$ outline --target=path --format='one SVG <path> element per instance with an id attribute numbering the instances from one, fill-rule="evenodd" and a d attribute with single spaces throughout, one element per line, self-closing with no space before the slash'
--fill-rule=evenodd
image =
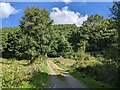
<path id="1" fill-rule="evenodd" d="M 70 74 L 66 72 L 55 64 L 51 61 L 53 60 L 48 60 L 47 64 L 48 64 L 49 69 L 50 67 L 50 80 L 48 84 L 48 87 L 51 88 L 88 88 L 85 86 L 76 79 L 71 75 Z M 64 71 L 64 73 L 61 74 L 64 76 L 63 79 L 60 79 L 58 75 L 59 72 L 57 71 L 62 71 L 63 72 Z M 63 80 L 64 79 L 66 80 Z"/>

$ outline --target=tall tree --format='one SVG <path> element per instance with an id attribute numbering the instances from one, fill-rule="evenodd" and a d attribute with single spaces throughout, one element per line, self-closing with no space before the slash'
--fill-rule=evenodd
<path id="1" fill-rule="evenodd" d="M 114 4 L 112 8 L 110 9 L 113 15 L 114 20 L 115 19 L 117 31 L 118 33 L 118 56 L 120 56 L 120 1 L 118 2 L 114 2 Z"/>
<path id="2" fill-rule="evenodd" d="M 24 10 L 24 15 L 20 21 L 20 30 L 16 31 L 17 32 L 12 32 L 8 33 L 8 37 L 6 41 L 7 45 L 8 46 L 4 45 L 6 47 L 3 49 L 11 54 L 9 56 L 15 57 L 19 59 L 26 59 L 30 60 L 30 63 L 32 63 L 35 59 L 37 57 L 40 55 L 46 55 L 50 49 L 49 50 L 50 44 L 50 39 L 51 25 L 52 21 L 49 16 L 49 14 L 46 9 L 42 9 L 41 11 L 38 7 L 33 7 L 29 8 L 26 8 L 25 12 Z"/>
<path id="3" fill-rule="evenodd" d="M 120 1 L 118 2 L 114 2 L 114 4 L 112 8 L 110 9 L 113 15 L 114 20 L 115 19 L 117 31 L 118 33 L 118 59 L 119 57 L 118 64 L 118 80 L 117 84 L 118 88 L 120 85 L 120 81 L 119 83 L 120 79 Z"/>
<path id="4" fill-rule="evenodd" d="M 36 49 L 38 52 L 39 53 L 44 55 L 47 54 L 48 50 L 49 50 L 49 46 L 50 42 L 49 43 L 50 34 L 47 33 L 50 33 L 52 21 L 49 16 L 49 14 L 46 9 L 41 10 L 37 7 L 30 7 L 32 8 L 27 8 L 24 13 L 24 17 L 23 15 L 22 20 L 20 20 L 21 24 L 20 26 L 24 33 L 28 35 L 28 36 L 33 38 L 33 40 L 37 43 L 35 47 L 36 47 Z"/>
<path id="5" fill-rule="evenodd" d="M 101 16 L 97 14 L 93 15 L 92 15 L 88 17 L 87 21 L 84 22 L 83 25 L 87 25 L 86 24 L 91 26 L 92 25 L 98 24 L 101 23 L 102 20 L 104 19 L 103 16 Z"/>

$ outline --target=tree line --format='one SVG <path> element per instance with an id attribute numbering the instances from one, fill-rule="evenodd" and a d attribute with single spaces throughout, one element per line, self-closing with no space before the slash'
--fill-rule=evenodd
<path id="1" fill-rule="evenodd" d="M 82 56 L 82 53 L 88 53 L 95 56 L 97 55 L 101 55 L 105 57 L 106 58 L 113 58 L 115 61 L 118 57 L 119 59 L 120 47 L 120 29 L 119 31 L 120 23 L 120 3 L 116 2 L 111 9 L 110 9 L 113 15 L 113 18 L 104 19 L 104 17 L 97 14 L 89 16 L 87 20 L 88 21 L 85 21 L 81 27 L 78 27 L 74 24 L 53 25 L 53 20 L 50 19 L 49 14 L 49 13 L 45 8 L 41 10 L 37 7 L 29 7 L 25 9 L 24 14 L 24 15 L 20 21 L 20 23 L 19 27 L 13 28 L 2 28 L 3 33 L 2 34 L 2 48 L 0 49 L 2 54 L 2 57 L 11 58 L 16 58 L 21 60 L 24 59 L 31 60 L 32 63 L 35 59 L 35 58 L 41 55 L 51 57 L 57 57 L 61 56 L 65 58 L 72 58 L 77 59 L 85 56 Z"/>

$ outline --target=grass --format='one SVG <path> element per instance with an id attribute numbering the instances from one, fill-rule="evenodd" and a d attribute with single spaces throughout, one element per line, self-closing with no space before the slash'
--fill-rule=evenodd
<path id="1" fill-rule="evenodd" d="M 79 72 L 75 70 L 71 70 L 73 71 L 68 72 L 79 80 L 83 82 L 87 87 L 88 85 L 88 88 L 109 88 L 107 87 L 112 88 L 112 86 L 108 84 L 98 81 L 97 82 L 94 78 L 90 77 L 83 73 Z"/>
<path id="2" fill-rule="evenodd" d="M 69 71 L 71 68 L 68 66 L 63 65 L 65 64 L 60 63 L 60 61 L 53 60 L 53 62 L 66 71 Z"/>
<path id="3" fill-rule="evenodd" d="M 27 60 L 17 61 L 19 60 L 11 59 L 6 59 L 0 58 L 0 62 L 2 63 L 2 88 L 31 88 L 46 87 L 46 85 L 49 79 L 48 76 L 49 68 L 47 67 L 46 60 L 42 61 L 38 58 L 34 63 L 28 66 L 29 65 L 25 65 L 29 62 Z"/>
<path id="4" fill-rule="evenodd" d="M 0 62 L 0 89 L 2 86 L 2 64 Z"/>
<path id="5" fill-rule="evenodd" d="M 61 61 L 59 62 L 67 66 L 71 66 L 76 63 L 76 61 L 72 59 L 62 59 L 58 60 Z"/>
<path id="6" fill-rule="evenodd" d="M 98 81 L 97 81 L 93 78 L 88 76 L 84 73 L 83 72 L 79 72 L 74 68 L 63 64 L 59 61 L 54 60 L 53 62 L 58 65 L 58 66 L 62 68 L 66 71 L 68 72 L 76 78 L 81 82 L 82 82 L 89 88 L 93 88 L 91 89 L 95 88 L 93 89 L 104 88 L 109 88 L 107 87 L 112 88 L 114 87 L 110 85 L 109 84 Z"/>

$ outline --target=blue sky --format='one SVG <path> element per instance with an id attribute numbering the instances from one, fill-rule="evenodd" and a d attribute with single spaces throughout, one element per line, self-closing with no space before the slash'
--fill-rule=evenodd
<path id="1" fill-rule="evenodd" d="M 85 17 L 95 14 L 98 14 L 104 16 L 104 18 L 109 18 L 109 17 L 111 13 L 109 10 L 110 6 L 111 8 L 113 4 L 112 2 L 88 2 L 84 3 L 80 2 L 72 2 L 67 4 L 63 2 L 33 2 L 35 3 L 31 2 L 26 2 L 28 3 L 22 2 L 13 2 L 9 3 L 11 7 L 12 7 L 16 10 L 12 10 L 16 12 L 14 13 L 13 11 L 11 15 L 10 13 L 8 17 L 0 18 L 1 21 L 2 19 L 2 27 L 14 27 L 19 25 L 20 24 L 19 21 L 23 15 L 24 13 L 25 8 L 28 7 L 34 6 L 38 6 L 40 9 L 45 8 L 49 11 L 47 12 L 53 12 L 53 9 L 52 11 L 53 7 L 56 12 L 56 13 L 57 14 L 53 13 L 52 14 L 51 16 L 53 20 L 54 18 L 56 22 L 54 23 L 78 23 L 82 21 L 83 19 L 87 19 L 86 18 L 82 18 Z M 65 19 L 68 21 L 66 22 L 59 22 L 59 20 L 61 20 L 56 18 L 61 18 L 61 17 L 58 17 L 61 15 L 66 15 L 66 18 L 70 18 L 71 17 L 73 16 L 73 20 L 74 18 L 74 14 L 76 19 L 77 20 L 79 19 L 79 21 L 73 21 Z M 64 13 L 65 9 L 67 12 L 66 14 L 60 14 L 59 11 L 63 12 Z M 75 12 L 77 12 L 81 15 L 82 15 L 84 16 L 82 17 L 76 17 L 79 15 Z M 3 6 L 1 10 L 4 10 L 5 9 Z M 66 10 L 64 7 L 67 7 Z M 62 19 L 64 19 L 64 18 L 63 16 Z M 58 14 L 57 15 L 57 16 L 54 15 Z M 63 10 L 61 9 L 64 8 Z M 69 11 L 70 13 L 68 13 Z M 70 15 L 71 13 L 71 16 Z M 88 16 L 85 16 L 86 15 Z"/>

